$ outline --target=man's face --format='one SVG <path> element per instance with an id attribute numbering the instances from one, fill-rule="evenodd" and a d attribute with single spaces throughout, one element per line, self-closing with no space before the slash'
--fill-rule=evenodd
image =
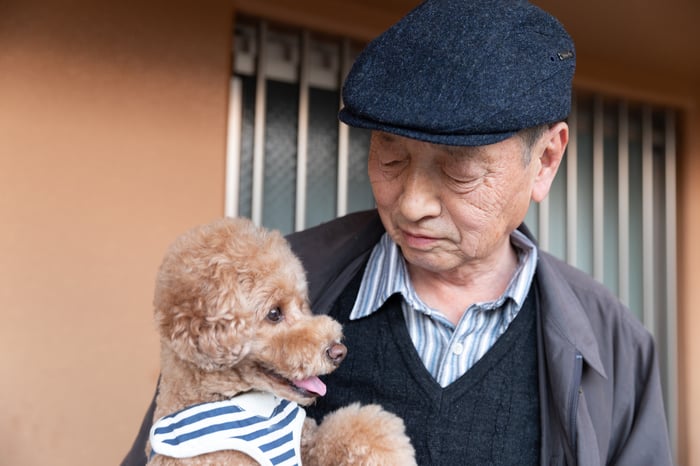
<path id="1" fill-rule="evenodd" d="M 540 163 L 536 156 L 527 162 L 524 154 L 526 149 L 521 138 L 516 136 L 492 145 L 475 147 L 461 147 L 432 144 L 381 132 L 373 132 L 371 140 L 368 165 L 369 176 L 379 213 L 387 231 L 400 247 L 410 267 L 414 266 L 435 273 L 448 273 L 480 263 L 489 264 L 508 252 L 510 234 L 523 220 L 526 214 Z"/>

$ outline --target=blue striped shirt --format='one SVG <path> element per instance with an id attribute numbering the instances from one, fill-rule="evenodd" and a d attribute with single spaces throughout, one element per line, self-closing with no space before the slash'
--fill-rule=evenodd
<path id="1" fill-rule="evenodd" d="M 300 444 L 301 434 L 306 412 L 295 403 L 279 398 L 270 393 L 258 392 L 248 392 L 227 400 L 197 404 L 162 418 L 155 422 L 150 433 L 150 441 L 153 454 L 159 454 L 176 458 L 186 458 L 221 450 L 238 450 L 252 457 L 260 464 L 266 466 L 301 466 Z"/>
<path id="2" fill-rule="evenodd" d="M 537 262 L 537 250 L 533 242 L 516 229 L 511 235 L 511 243 L 518 253 L 518 266 L 509 284 L 501 297 L 494 301 L 473 304 L 467 308 L 456 326 L 437 310 L 429 307 L 419 298 L 412 284 L 401 252 L 388 234 L 384 235 L 371 253 L 350 318 L 354 320 L 370 315 L 379 309 L 392 294 L 400 293 L 403 298 L 402 308 L 408 331 L 419 355 L 428 371 L 442 387 L 446 387 L 462 375 L 480 359 L 506 330 L 519 311 L 529 292 Z"/>

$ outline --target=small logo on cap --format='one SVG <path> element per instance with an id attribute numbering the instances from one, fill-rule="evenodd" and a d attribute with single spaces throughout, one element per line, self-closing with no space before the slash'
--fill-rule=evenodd
<path id="1" fill-rule="evenodd" d="M 569 50 L 567 51 L 562 51 L 557 53 L 557 55 L 560 61 L 562 61 L 573 58 L 575 56 L 574 55 L 573 51 Z"/>

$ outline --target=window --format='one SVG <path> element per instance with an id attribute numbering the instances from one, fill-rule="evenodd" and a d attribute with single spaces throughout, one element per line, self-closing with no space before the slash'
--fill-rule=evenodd
<path id="1" fill-rule="evenodd" d="M 340 84 L 359 48 L 346 39 L 335 39 L 315 35 L 308 32 L 269 27 L 264 21 L 258 23 L 243 21 L 236 26 L 234 70 L 230 95 L 226 214 L 251 217 L 255 222 L 287 233 L 318 224 L 349 212 L 372 208 L 374 204 L 366 172 L 366 158 L 369 142 L 369 132 L 341 125 L 336 118 L 340 105 Z"/>

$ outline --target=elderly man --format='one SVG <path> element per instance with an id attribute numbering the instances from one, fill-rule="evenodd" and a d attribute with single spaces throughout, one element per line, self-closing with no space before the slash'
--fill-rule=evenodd
<path id="1" fill-rule="evenodd" d="M 671 461 L 653 339 L 618 300 L 594 280 L 540 250 L 522 223 L 530 202 L 545 199 L 566 149 L 575 51 L 570 37 L 556 19 L 528 2 L 512 0 L 428 0 L 367 46 L 352 68 L 343 90 L 345 106 L 339 118 L 350 125 L 372 130 L 368 167 L 377 211 L 354 214 L 289 237 L 308 271 L 313 309 L 342 321 L 349 353 L 341 367 L 326 379 L 329 393 L 308 410 L 314 418 L 354 401 L 378 403 L 403 418 L 421 464 L 668 465 Z M 143 452 L 143 437 L 134 450 Z"/>

